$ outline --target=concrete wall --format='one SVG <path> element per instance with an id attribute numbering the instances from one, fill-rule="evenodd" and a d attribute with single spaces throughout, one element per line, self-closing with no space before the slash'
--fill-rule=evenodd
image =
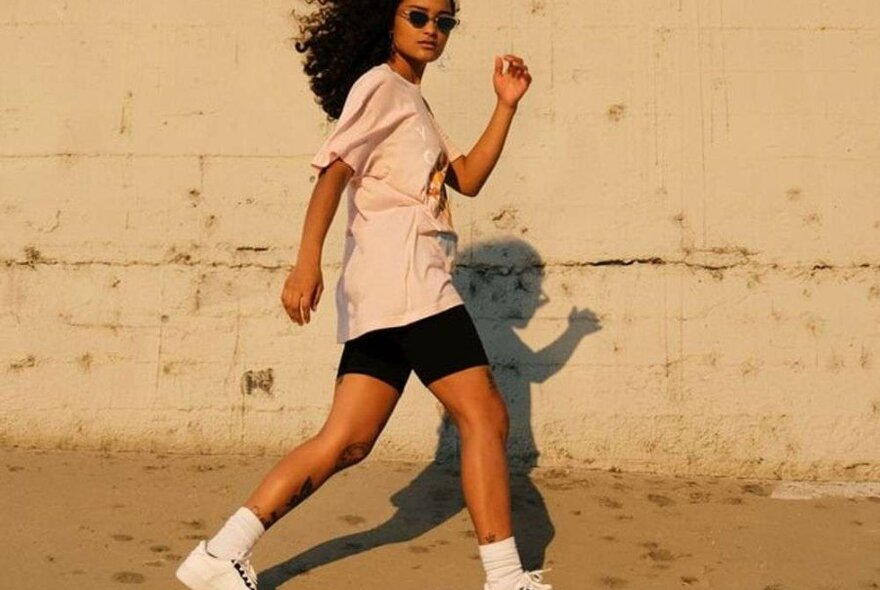
<path id="1" fill-rule="evenodd" d="M 461 25 L 440 62 L 430 65 L 422 89 L 450 136 L 466 152 L 481 134 L 494 104 L 492 56 L 509 50 L 526 58 L 534 77 L 495 173 L 475 201 L 452 194 L 462 246 L 456 279 L 483 336 L 512 415 L 511 455 L 530 464 L 799 478 L 880 479 L 880 259 L 880 4 L 870 0 L 798 1 L 648 0 L 463 2 Z M 283 452 L 319 429 L 329 408 L 338 356 L 332 295 L 339 272 L 344 215 L 337 215 L 325 248 L 325 297 L 310 326 L 291 324 L 280 304 L 280 291 L 295 254 L 313 179 L 307 163 L 329 129 L 311 95 L 291 43 L 294 2 L 211 0 L 2 0 L 0 9 L 0 204 L 2 215 L 0 286 L 0 443 L 47 447 L 200 451 Z M 454 458 L 455 434 L 443 426 L 441 407 L 414 376 L 372 456 L 423 461 L 439 453 Z"/>

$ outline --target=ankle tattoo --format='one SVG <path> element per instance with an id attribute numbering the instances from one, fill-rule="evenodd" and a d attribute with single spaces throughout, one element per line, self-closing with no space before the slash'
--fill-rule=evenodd
<path id="1" fill-rule="evenodd" d="M 249 508 L 261 522 L 265 530 L 267 530 L 279 519 L 281 515 L 274 511 L 270 511 L 267 515 L 262 511 L 259 506 L 254 506 Z"/>

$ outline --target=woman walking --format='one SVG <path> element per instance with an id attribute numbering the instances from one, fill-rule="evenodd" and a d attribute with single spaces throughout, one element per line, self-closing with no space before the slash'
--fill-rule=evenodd
<path id="1" fill-rule="evenodd" d="M 522 59 L 514 55 L 495 57 L 493 83 L 498 100 L 485 131 L 468 154 L 461 153 L 439 127 L 420 91 L 426 65 L 440 57 L 458 21 L 454 0 L 320 0 L 321 9 L 304 18 L 297 50 L 306 54 L 305 70 L 323 111 L 338 124 L 310 162 L 318 174 L 305 219 L 296 263 L 286 280 L 281 299 L 290 318 L 300 326 L 309 323 L 323 293 L 321 262 L 323 243 L 344 190 L 347 195 L 347 223 L 342 273 L 336 288 L 337 341 L 343 345 L 331 410 L 321 430 L 278 462 L 244 503 L 211 539 L 201 541 L 179 567 L 175 576 L 192 590 L 255 590 L 258 580 L 250 561 L 252 548 L 263 533 L 338 472 L 365 459 L 393 411 L 411 372 L 441 401 L 457 427 L 461 443 L 461 477 L 464 496 L 476 532 L 486 577 L 483 590 L 553 590 L 538 570 L 529 572 L 522 569 L 511 525 L 510 491 L 506 452 L 508 415 L 474 324 L 451 280 L 457 241 L 445 184 L 466 196 L 476 196 L 496 164 L 518 104 L 532 80 Z"/>

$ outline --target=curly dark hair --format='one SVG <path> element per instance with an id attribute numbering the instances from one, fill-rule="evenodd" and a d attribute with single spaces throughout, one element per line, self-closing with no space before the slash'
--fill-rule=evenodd
<path id="1" fill-rule="evenodd" d="M 294 9 L 293 16 L 300 24 L 300 31 L 294 45 L 297 52 L 305 54 L 303 69 L 310 79 L 310 88 L 316 96 L 316 101 L 331 121 L 339 117 L 351 86 L 367 70 L 388 60 L 391 54 L 391 40 L 387 32 L 391 30 L 395 13 L 402 0 L 303 0 L 308 4 L 320 4 L 319 9 L 309 14 L 299 16 Z M 449 0 L 452 12 L 457 12 L 457 0 Z"/>

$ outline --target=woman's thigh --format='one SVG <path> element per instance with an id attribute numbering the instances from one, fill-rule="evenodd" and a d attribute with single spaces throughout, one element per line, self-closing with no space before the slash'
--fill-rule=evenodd
<path id="1" fill-rule="evenodd" d="M 473 424 L 484 425 L 492 423 L 501 427 L 506 418 L 506 407 L 495 382 L 487 356 L 478 333 L 467 310 L 462 304 L 413 324 L 402 338 L 405 352 L 413 368 L 423 383 L 445 407 L 460 428 L 466 428 Z"/>
<path id="2" fill-rule="evenodd" d="M 402 349 L 410 365 L 422 383 L 430 389 L 432 383 L 442 378 L 472 367 L 489 365 L 489 361 L 479 335 L 466 307 L 462 304 L 422 319 L 407 326 L 405 331 L 400 335 Z"/>

